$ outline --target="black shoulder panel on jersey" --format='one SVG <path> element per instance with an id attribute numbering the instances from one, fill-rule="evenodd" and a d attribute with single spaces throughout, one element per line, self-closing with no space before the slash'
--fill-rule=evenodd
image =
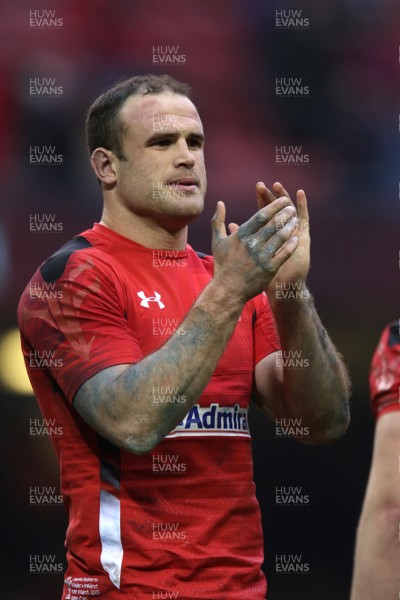
<path id="1" fill-rule="evenodd" d="M 68 242 L 57 251 L 48 259 L 43 264 L 40 268 L 41 274 L 46 283 L 53 283 L 61 276 L 64 271 L 67 262 L 69 258 L 75 251 L 93 246 L 92 244 L 82 236 L 77 236 Z"/>
<path id="2" fill-rule="evenodd" d="M 199 251 L 195 251 L 198 256 L 202 259 L 206 258 L 210 255 L 208 255 L 204 253 Z"/>
<path id="3" fill-rule="evenodd" d="M 400 322 L 394 321 L 390 326 L 390 332 L 388 342 L 389 347 L 400 344 L 400 334 L 399 330 L 400 326 Z"/>

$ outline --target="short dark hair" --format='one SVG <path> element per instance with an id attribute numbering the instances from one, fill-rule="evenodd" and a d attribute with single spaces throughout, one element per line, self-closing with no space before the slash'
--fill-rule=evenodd
<path id="1" fill-rule="evenodd" d="M 86 121 L 86 132 L 87 142 L 90 154 L 98 147 L 103 147 L 114 152 L 119 159 L 123 159 L 123 137 L 126 132 L 126 128 L 120 120 L 119 115 L 121 107 L 130 96 L 170 92 L 183 95 L 189 98 L 191 89 L 188 84 L 178 81 L 168 75 L 145 74 L 132 77 L 119 82 L 99 96 L 92 104 L 88 111 Z"/>

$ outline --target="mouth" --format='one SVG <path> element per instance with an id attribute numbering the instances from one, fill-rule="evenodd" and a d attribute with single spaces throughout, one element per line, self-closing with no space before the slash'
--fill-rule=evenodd
<path id="1" fill-rule="evenodd" d="M 174 189 L 189 191 L 195 191 L 199 186 L 199 180 L 194 177 L 181 177 L 171 181 L 169 181 L 167 185 L 174 187 Z"/>

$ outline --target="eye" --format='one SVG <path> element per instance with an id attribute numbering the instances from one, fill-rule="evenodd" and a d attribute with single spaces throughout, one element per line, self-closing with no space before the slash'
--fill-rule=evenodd
<path id="1" fill-rule="evenodd" d="M 193 138 L 195 139 L 189 139 L 187 143 L 190 148 L 196 148 L 194 149 L 201 148 L 203 145 L 203 141 L 199 139 Z"/>
<path id="2" fill-rule="evenodd" d="M 158 140 L 153 143 L 152 145 L 155 146 L 167 147 L 168 146 L 171 144 L 171 140 L 166 138 L 164 139 Z"/>

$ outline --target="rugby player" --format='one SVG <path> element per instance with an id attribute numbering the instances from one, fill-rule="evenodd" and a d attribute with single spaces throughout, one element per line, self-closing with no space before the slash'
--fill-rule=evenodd
<path id="1" fill-rule="evenodd" d="M 351 600 L 397 600 L 400 596 L 400 403 L 400 349 L 399 322 L 393 322 L 384 329 L 372 360 L 370 376 L 370 384 L 372 407 L 376 422 L 372 463 L 362 511 L 358 526 Z"/>
<path id="2" fill-rule="evenodd" d="M 206 190 L 203 125 L 186 85 L 166 76 L 144 75 L 120 82 L 96 99 L 87 113 L 87 135 L 92 165 L 103 192 L 104 206 L 101 221 L 71 240 L 39 267 L 19 304 L 19 321 L 27 370 L 44 416 L 62 427 L 63 435 L 53 439 L 61 470 L 61 490 L 69 518 L 66 542 L 68 564 L 63 600 L 96 596 L 112 599 L 175 598 L 197 600 L 264 600 L 266 595 L 260 510 L 255 494 L 248 416 L 250 399 L 271 419 L 299 419 L 309 434 L 302 442 L 322 445 L 339 439 L 347 429 L 349 384 L 346 369 L 318 317 L 305 282 L 311 257 L 306 194 L 299 189 L 295 205 L 278 181 L 270 191 L 261 181 L 255 186 L 259 209 L 246 223 L 225 225 L 226 206 L 219 200 L 212 222 L 212 257 L 197 253 L 187 244 L 188 224 L 202 212 Z M 29 363 L 29 353 L 52 350 L 58 365 L 35 370 Z M 280 350 L 307 358 L 307 368 L 291 368 L 278 358 Z M 279 299 L 274 289 L 295 289 L 295 297 Z M 30 294 L 30 290 L 47 290 L 46 286 L 58 295 Z M 221 190 L 221 197 L 229 201 L 230 189 Z"/>

